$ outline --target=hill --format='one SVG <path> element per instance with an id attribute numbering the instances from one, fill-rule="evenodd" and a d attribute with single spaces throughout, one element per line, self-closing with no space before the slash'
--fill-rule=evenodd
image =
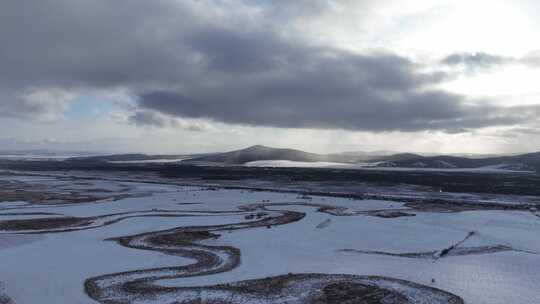
<path id="1" fill-rule="evenodd" d="M 269 160 L 286 160 L 302 162 L 306 162 L 327 161 L 328 156 L 320 154 L 311 153 L 293 149 L 289 149 L 273 148 L 260 145 L 256 145 L 245 149 L 237 150 L 223 153 L 219 153 L 190 159 L 190 162 L 204 162 L 219 163 L 231 165 L 239 165 L 254 161 Z"/>
<path id="2" fill-rule="evenodd" d="M 275 148 L 259 145 L 256 145 L 243 149 L 220 153 L 184 155 L 157 155 L 135 154 L 125 154 L 77 157 L 69 158 L 67 162 L 88 162 L 92 163 L 101 162 L 168 162 L 181 161 L 186 164 L 198 165 L 202 164 L 215 165 L 243 165 L 250 162 L 280 160 L 294 162 L 326 162 L 348 164 L 356 164 L 358 168 L 366 165 L 380 167 L 417 168 L 456 169 L 492 167 L 496 169 L 527 170 L 540 170 L 540 152 L 534 153 L 507 156 L 477 157 L 466 157 L 450 155 L 427 156 L 410 153 L 399 153 L 388 155 L 377 155 L 372 153 L 352 152 L 325 154 L 310 153 L 301 150 L 284 148 Z"/>
<path id="3" fill-rule="evenodd" d="M 401 167 L 424 168 L 475 168 L 491 166 L 497 166 L 500 168 L 504 168 L 518 170 L 532 170 L 530 169 L 540 170 L 540 152 L 538 153 L 534 153 L 510 156 L 491 157 L 481 158 L 472 158 L 453 156 L 442 155 L 438 156 L 429 156 L 429 157 L 417 155 L 417 157 L 411 157 L 404 159 L 392 160 L 392 166 Z"/>

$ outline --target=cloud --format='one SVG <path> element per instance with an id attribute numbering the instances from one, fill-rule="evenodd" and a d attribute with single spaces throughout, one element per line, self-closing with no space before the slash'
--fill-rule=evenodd
<path id="1" fill-rule="evenodd" d="M 173 0 L 127 1 L 29 0 L 30 1 L 0 1 L 0 26 L 2 45 L 0 89 L 20 98 L 2 97 L 1 104 L 2 114 L 23 117 L 61 113 L 65 108 L 65 97 L 45 98 L 28 95 L 29 89 L 47 93 L 55 87 L 67 92 L 82 90 L 123 90 L 136 97 L 138 107 L 128 121 L 139 126 L 198 128 L 184 123 L 188 119 L 202 119 L 231 124 L 288 128 L 311 128 L 374 131 L 407 131 L 440 130 L 451 132 L 496 125 L 513 125 L 530 118 L 526 109 L 514 109 L 510 112 L 490 105 L 473 105 L 467 97 L 432 88 L 448 78 L 444 72 L 423 72 L 421 66 L 402 56 L 381 52 L 359 54 L 342 50 L 330 45 L 317 45 L 289 27 L 289 21 L 304 13 L 315 14 L 328 8 L 328 1 L 301 1 L 285 9 L 282 5 L 288 1 L 271 4 L 261 1 L 177 1 Z M 507 59 L 483 55 L 479 57 L 453 57 L 446 60 L 448 64 L 491 64 Z"/>
<path id="2" fill-rule="evenodd" d="M 442 63 L 449 65 L 464 65 L 472 67 L 479 67 L 484 68 L 507 63 L 509 62 L 513 62 L 515 59 L 508 57 L 497 55 L 487 54 L 489 53 L 478 52 L 480 53 L 456 53 L 449 55 L 442 60 Z"/>
<path id="3" fill-rule="evenodd" d="M 420 72 L 418 66 L 406 58 L 386 53 L 357 54 L 326 47 L 313 46 L 285 40 L 275 36 L 256 33 L 240 34 L 214 30 L 197 33 L 195 41 L 190 40 L 192 46 L 199 53 L 208 82 L 202 81 L 177 90 L 154 90 L 141 93 L 139 103 L 141 107 L 181 117 L 204 118 L 226 123 L 287 128 L 341 129 L 367 131 L 406 131 L 443 130 L 449 132 L 462 132 L 471 128 L 520 123 L 524 116 L 506 114 L 494 106 L 470 105 L 467 97 L 429 88 L 447 79 L 447 74 Z"/>
<path id="4" fill-rule="evenodd" d="M 354 95 L 349 101 L 345 98 L 339 100 L 340 96 L 327 96 L 327 100 L 319 99 L 313 102 L 315 95 L 302 96 L 295 94 L 295 99 L 280 99 L 271 103 L 259 100 L 261 105 L 253 106 L 250 98 L 242 98 L 229 99 L 225 104 L 222 99 L 193 100 L 179 94 L 168 92 L 154 92 L 142 96 L 141 106 L 182 117 L 199 118 L 207 118 L 226 123 L 287 128 L 343 129 L 357 131 L 403 131 L 407 132 L 431 130 L 440 130 L 450 133 L 466 132 L 471 129 L 503 125 L 515 125 L 536 119 L 538 111 L 535 107 L 522 107 L 502 108 L 486 105 L 468 105 L 457 102 L 461 97 L 457 95 L 450 95 L 436 91 L 405 94 L 398 93 L 393 96 L 371 96 L 367 94 L 365 99 L 355 99 L 362 95 Z M 250 97 L 260 98 L 254 92 Z"/>
<path id="5" fill-rule="evenodd" d="M 60 89 L 30 89 L 17 94 L 12 94 L 4 92 L 0 97 L 3 102 L 0 102 L 0 117 L 7 118 L 16 118 L 31 119 L 43 122 L 52 122 L 62 118 L 69 105 L 75 97 L 74 93 Z"/>
<path id="6" fill-rule="evenodd" d="M 155 111 L 147 110 L 138 110 L 126 118 L 129 123 L 130 123 L 140 127 L 150 127 L 165 128 L 184 129 L 182 130 L 201 132 L 210 130 L 211 128 L 207 123 L 194 121 L 190 121 L 176 118 L 165 115 Z"/>
<path id="7" fill-rule="evenodd" d="M 441 60 L 441 63 L 450 66 L 462 66 L 470 72 L 476 72 L 484 70 L 489 70 L 495 67 L 504 65 L 515 64 L 519 64 L 531 67 L 540 67 L 540 57 L 536 55 L 531 55 L 519 58 L 485 53 L 483 52 L 478 52 L 476 53 L 457 53 L 451 54 Z"/>

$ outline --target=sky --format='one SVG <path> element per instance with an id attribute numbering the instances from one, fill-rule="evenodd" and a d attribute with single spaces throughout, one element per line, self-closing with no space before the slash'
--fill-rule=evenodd
<path id="1" fill-rule="evenodd" d="M 171 153 L 188 153 L 232 150 L 256 144 L 303 149 L 314 152 L 365 151 L 390 151 L 444 153 L 518 153 L 540 151 L 540 16 L 540 4 L 533 0 L 512 1 L 482 0 L 342 0 L 235 0 L 111 0 L 93 1 L 71 0 L 0 1 L 0 150 L 44 149 L 61 151 Z"/>

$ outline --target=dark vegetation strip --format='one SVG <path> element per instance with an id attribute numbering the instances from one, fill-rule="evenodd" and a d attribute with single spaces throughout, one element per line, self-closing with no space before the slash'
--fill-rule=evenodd
<path id="1" fill-rule="evenodd" d="M 495 194 L 540 195 L 540 175 L 531 173 L 482 173 L 427 171 L 418 172 L 412 171 L 354 170 L 319 168 L 264 168 L 237 166 L 219 167 L 170 164 L 113 164 L 101 162 L 62 162 L 40 161 L 29 162 L 0 160 L 0 168 L 10 170 L 33 171 L 67 171 L 72 170 L 114 172 L 153 172 L 168 178 L 190 178 L 205 181 L 236 181 L 254 179 L 273 181 L 278 180 L 285 182 L 353 182 L 407 184 L 431 187 L 449 192 L 487 193 Z"/>

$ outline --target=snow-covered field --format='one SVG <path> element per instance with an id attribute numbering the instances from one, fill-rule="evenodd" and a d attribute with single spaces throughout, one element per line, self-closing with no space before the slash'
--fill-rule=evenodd
<path id="1" fill-rule="evenodd" d="M 285 160 L 265 160 L 261 161 L 254 161 L 244 164 L 249 167 L 274 167 L 297 168 L 323 168 L 369 170 L 394 171 L 412 171 L 443 172 L 454 172 L 477 173 L 504 173 L 527 172 L 531 173 L 534 172 L 526 169 L 515 169 L 507 164 L 502 164 L 486 166 L 474 168 L 433 168 L 409 167 L 379 166 L 379 163 L 349 163 L 327 162 L 304 162 Z"/>
<path id="2" fill-rule="evenodd" d="M 126 160 L 112 161 L 108 161 L 108 163 L 117 164 L 135 164 L 156 163 L 174 163 L 179 162 L 190 159 L 190 157 L 184 157 L 186 158 L 166 159 L 159 159 L 139 160 Z"/>
<path id="3" fill-rule="evenodd" d="M 38 202 L 0 202 L 0 303 L 137 303 L 182 303 L 191 299 L 227 297 L 231 303 L 310 303 L 309 299 L 329 282 L 346 282 L 364 286 L 376 286 L 400 295 L 386 294 L 387 303 L 460 303 L 448 300 L 454 295 L 471 304 L 525 304 L 540 303 L 540 217 L 528 211 L 475 211 L 438 213 L 411 209 L 398 202 L 318 196 L 300 196 L 294 193 L 215 189 L 159 184 L 37 177 L 9 176 L 1 179 L 30 183 L 56 191 L 85 193 L 98 187 L 102 193 L 112 193 L 116 199 L 98 197 L 97 201 L 70 203 L 46 200 Z M 241 291 L 246 286 L 259 286 L 256 280 L 290 274 L 325 274 L 286 276 L 287 287 L 274 294 Z M 136 282 L 136 292 L 119 288 L 128 282 Z M 381 211 L 406 213 L 391 217 L 380 217 Z M 215 264 L 201 265 L 209 257 L 217 258 Z M 451 254 L 455 243 L 461 251 Z M 202 263 L 199 267 L 187 267 L 197 261 Z M 184 238 L 168 239 L 174 233 Z M 250 280 L 239 287 L 235 283 Z"/>

